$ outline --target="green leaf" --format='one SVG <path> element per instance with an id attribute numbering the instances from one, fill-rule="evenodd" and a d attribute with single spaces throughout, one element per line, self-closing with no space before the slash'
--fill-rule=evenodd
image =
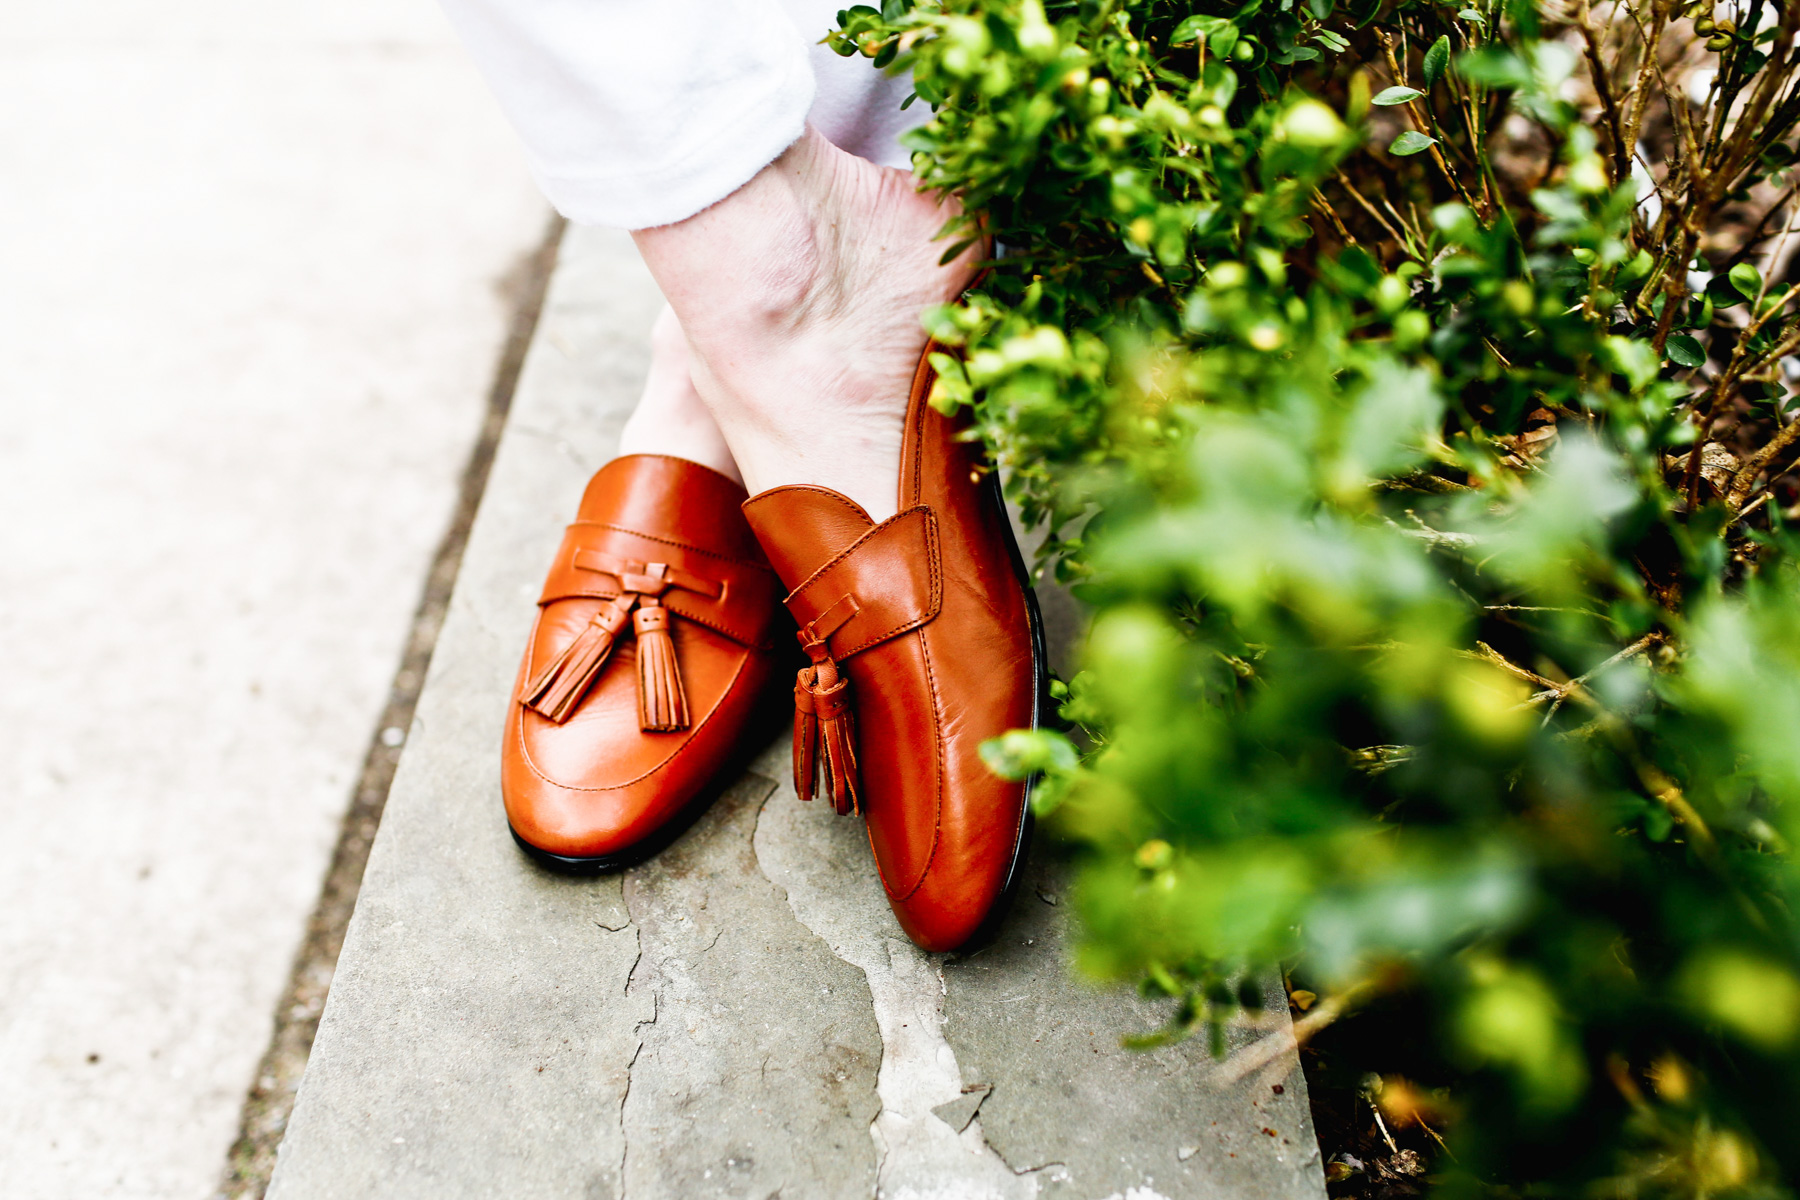
<path id="1" fill-rule="evenodd" d="M 1389 147 L 1389 151 L 1398 156 L 1408 156 L 1416 154 L 1435 144 L 1435 139 L 1417 131 L 1408 130 L 1400 134 Z"/>
<path id="2" fill-rule="evenodd" d="M 1379 106 L 1394 106 L 1407 103 L 1424 95 L 1420 90 L 1404 86 L 1392 86 L 1381 91 L 1373 97 L 1372 103 Z"/>
<path id="3" fill-rule="evenodd" d="M 1689 335 L 1679 334 L 1669 338 L 1665 346 L 1665 352 L 1668 359 L 1683 368 L 1693 368 L 1701 366 L 1705 361 L 1706 355 L 1704 350 L 1696 339 Z"/>
<path id="4" fill-rule="evenodd" d="M 972 237 L 955 242 L 944 252 L 939 261 L 939 265 L 946 265 L 955 259 L 971 246 L 975 244 L 980 238 Z"/>
<path id="5" fill-rule="evenodd" d="M 1075 749 L 1066 737 L 1052 731 L 1015 729 L 980 744 L 979 753 L 985 764 L 1001 778 L 1016 780 L 1041 772 L 1068 773 L 1075 769 L 1078 759 Z"/>
<path id="6" fill-rule="evenodd" d="M 1739 293 L 1747 299 L 1753 299 L 1762 288 L 1762 277 L 1756 267 L 1748 263 L 1740 263 L 1731 268 L 1728 274 L 1729 283 Z"/>
<path id="7" fill-rule="evenodd" d="M 1726 275 L 1715 275 L 1706 286 L 1704 295 L 1713 301 L 1715 308 L 1729 308 L 1744 302 L 1744 297 L 1740 295 L 1733 283 Z"/>
<path id="8" fill-rule="evenodd" d="M 1641 340 L 1618 336 L 1608 336 L 1598 345 L 1596 357 L 1614 371 L 1626 377 L 1633 390 L 1641 390 L 1655 380 L 1659 367 L 1651 345 Z"/>
<path id="9" fill-rule="evenodd" d="M 1219 17 L 1202 14 L 1193 14 L 1179 23 L 1170 38 L 1170 45 L 1181 45 L 1193 42 L 1202 37 L 1210 37 L 1224 28 L 1234 28 L 1229 21 Z"/>
<path id="10" fill-rule="evenodd" d="M 900 20 L 906 13 L 908 6 L 907 0 L 882 0 L 881 9 L 881 14 L 884 20 L 891 23 Z"/>
<path id="11" fill-rule="evenodd" d="M 1654 259 L 1647 251 L 1639 250 L 1636 255 L 1622 266 L 1616 278 L 1616 282 L 1621 285 L 1629 285 L 1645 278 L 1653 267 Z"/>
<path id="12" fill-rule="evenodd" d="M 1443 35 L 1429 48 L 1423 58 L 1422 73 L 1426 89 L 1431 89 L 1441 80 L 1448 66 L 1450 57 L 1450 43 L 1447 35 Z"/>
<path id="13" fill-rule="evenodd" d="M 1532 82 L 1531 67 L 1517 55 L 1508 50 L 1485 47 L 1460 56 L 1456 63 L 1459 77 L 1484 86 L 1519 88 L 1527 87 Z"/>

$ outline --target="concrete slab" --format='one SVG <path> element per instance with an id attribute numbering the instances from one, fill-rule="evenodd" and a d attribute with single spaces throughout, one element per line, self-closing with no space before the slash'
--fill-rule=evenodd
<path id="1" fill-rule="evenodd" d="M 588 475 L 607 460 L 641 374 L 656 294 L 622 234 L 570 232 L 468 550 L 269 1196 L 277 1200 L 519 1198 L 817 1197 L 1318 1200 L 1325 1194 L 1301 1076 L 1290 1048 L 1250 1078 L 1228 1079 L 1195 1043 L 1143 1055 L 1120 1048 L 1120 1035 L 1154 1028 L 1160 1015 L 1126 991 L 1093 989 L 1067 974 L 1060 868 L 1035 858 L 1017 910 L 992 948 L 961 960 L 925 955 L 905 939 L 884 902 L 860 823 L 798 801 L 788 780 L 785 740 L 777 740 L 682 839 L 652 862 L 611 880 L 571 881 L 538 871 L 510 844 L 499 807 L 497 741 L 544 564 Z"/>
<path id="2" fill-rule="evenodd" d="M 209 1196 L 215 1187 L 343 811 L 394 673 L 428 561 L 449 517 L 510 309 L 495 285 L 541 238 L 548 214 L 486 92 L 429 0 L 328 0 L 306 5 L 249 5 L 222 0 L 72 0 L 0 10 L 0 590 L 0 1190 L 11 1200 Z"/>

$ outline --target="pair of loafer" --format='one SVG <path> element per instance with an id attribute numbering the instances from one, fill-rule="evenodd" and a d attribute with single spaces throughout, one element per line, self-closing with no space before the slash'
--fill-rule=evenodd
<path id="1" fill-rule="evenodd" d="M 641 862 L 679 834 L 740 765 L 792 716 L 796 791 L 864 819 L 883 887 L 905 933 L 928 951 L 965 949 L 990 933 L 1015 885 L 1028 836 L 1031 781 L 1005 781 L 987 769 L 978 752 L 984 740 L 1037 723 L 1046 661 L 1035 604 L 994 478 L 963 424 L 927 404 L 934 377 L 927 354 L 914 377 L 906 415 L 897 515 L 877 524 L 847 496 L 817 486 L 778 487 L 751 497 L 727 477 L 685 460 L 643 454 L 618 458 L 593 476 L 546 581 L 506 728 L 501 788 L 513 837 L 529 855 L 553 869 L 595 873 Z"/>

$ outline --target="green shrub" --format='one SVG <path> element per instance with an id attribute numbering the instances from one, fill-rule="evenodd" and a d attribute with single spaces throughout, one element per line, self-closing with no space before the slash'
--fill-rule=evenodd
<path id="1" fill-rule="evenodd" d="M 1083 966 L 1171 997 L 1170 1037 L 1242 1017 L 1234 978 L 1275 965 L 1318 1000 L 1298 1023 L 1404 1031 L 1339 1044 L 1408 1094 L 1433 1093 L 1449 1148 L 1434 1177 L 1446 1194 L 1778 1196 L 1800 1181 L 1800 878 L 1786 850 L 1800 835 L 1800 499 L 1790 367 L 1800 334 L 1790 282 L 1800 6 L 1680 7 L 1663 2 L 1350 0 L 895 1 L 842 13 L 836 47 L 906 71 L 935 115 L 911 143 L 928 184 L 962 193 L 971 213 L 951 242 L 991 233 L 1006 250 L 976 294 L 926 319 L 945 344 L 936 404 L 970 405 L 1027 519 L 1051 530 L 1044 561 L 1093 611 L 1082 669 L 1059 694 L 1074 736 L 1016 733 L 988 747 L 997 770 L 1047 772 L 1043 813 L 1082 849 Z"/>

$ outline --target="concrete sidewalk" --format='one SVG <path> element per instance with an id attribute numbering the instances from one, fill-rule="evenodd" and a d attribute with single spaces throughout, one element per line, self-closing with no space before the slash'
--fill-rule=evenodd
<path id="1" fill-rule="evenodd" d="M 493 105 L 430 0 L 333 0 L 305 5 L 67 0 L 0 11 L 0 838 L 0 1191 L 10 1200 L 209 1197 L 216 1187 L 339 822 L 388 690 L 431 552 L 444 531 L 505 330 L 510 303 L 497 284 L 540 240 L 548 216 Z"/>
<path id="2" fill-rule="evenodd" d="M 1240 1072 L 1219 1068 L 1198 1040 L 1144 1054 L 1122 1049 L 1120 1035 L 1155 1029 L 1165 1014 L 1127 989 L 1093 989 L 1068 974 L 1065 876 L 1055 863 L 1035 857 L 1012 915 L 993 946 L 962 959 L 925 955 L 904 938 L 882 896 L 861 824 L 794 796 L 782 737 L 669 850 L 623 875 L 573 880 L 534 868 L 510 841 L 499 804 L 499 744 L 516 668 L 545 568 L 589 474 L 609 459 L 640 382 L 657 295 L 624 234 L 574 229 L 566 239 L 381 828 L 270 1194 L 272 1200 L 611 1200 L 812 1199 L 1323 1200 L 1324 1184 L 1305 1091 L 1278 991 L 1264 1059 Z"/>

